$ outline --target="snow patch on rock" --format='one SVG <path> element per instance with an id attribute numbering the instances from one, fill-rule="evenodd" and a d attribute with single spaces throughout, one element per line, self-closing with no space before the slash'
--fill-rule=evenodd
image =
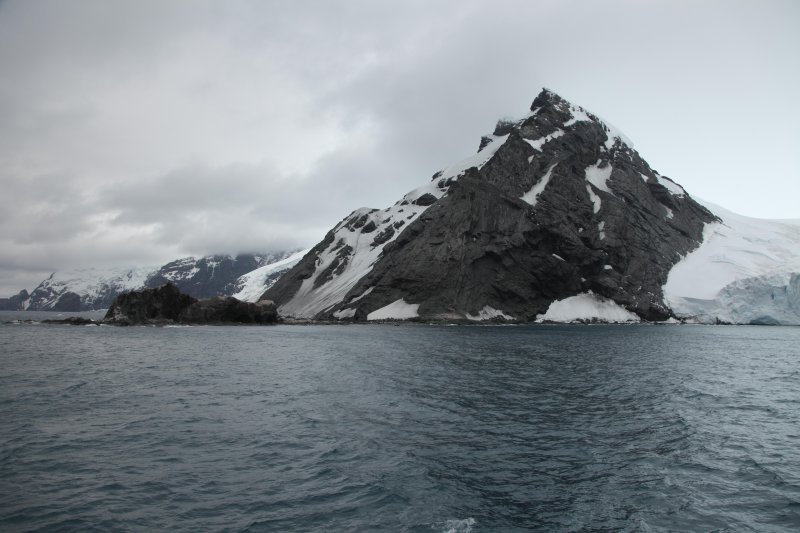
<path id="1" fill-rule="evenodd" d="M 595 294 L 591 291 L 552 302 L 545 313 L 537 315 L 537 322 L 549 321 L 558 322 L 593 321 L 616 323 L 625 322 L 640 322 L 640 318 L 635 314 L 625 309 L 612 300 Z"/>
<path id="2" fill-rule="evenodd" d="M 473 315 L 468 313 L 465 315 L 468 320 L 475 321 L 486 321 L 495 319 L 512 320 L 516 319 L 512 316 L 507 314 L 500 310 L 495 309 L 490 306 L 486 305 L 475 315 Z"/>
<path id="3" fill-rule="evenodd" d="M 536 150 L 541 152 L 544 145 L 548 142 L 564 135 L 564 130 L 558 129 L 552 133 L 535 140 L 523 139 Z"/>
<path id="4" fill-rule="evenodd" d="M 571 105 L 570 108 L 570 112 L 573 117 L 563 124 L 564 127 L 568 127 L 580 121 L 593 121 L 593 119 L 587 114 L 586 110 L 579 106 Z"/>
<path id="5" fill-rule="evenodd" d="M 600 198 L 593 190 L 591 185 L 587 183 L 586 187 L 589 197 L 593 205 L 593 211 L 595 214 L 599 212 L 601 208 L 602 202 Z"/>
<path id="6" fill-rule="evenodd" d="M 612 172 L 612 166 L 608 164 L 601 168 L 602 161 L 598 159 L 598 162 L 590 166 L 585 169 L 585 179 L 599 190 L 613 194 L 607 183 L 608 178 L 609 179 Z"/>
<path id="7" fill-rule="evenodd" d="M 345 309 L 339 310 L 333 313 L 333 316 L 338 319 L 349 319 L 354 317 L 356 312 L 356 308 L 349 308 Z"/>
<path id="8" fill-rule="evenodd" d="M 367 321 L 384 320 L 404 320 L 418 317 L 418 309 L 420 304 L 411 304 L 406 302 L 401 298 L 379 309 L 368 314 Z"/>
<path id="9" fill-rule="evenodd" d="M 553 170 L 558 163 L 553 163 L 548 169 L 543 177 L 527 192 L 520 198 L 524 201 L 535 207 L 538 200 L 538 196 L 544 191 L 551 178 Z"/>

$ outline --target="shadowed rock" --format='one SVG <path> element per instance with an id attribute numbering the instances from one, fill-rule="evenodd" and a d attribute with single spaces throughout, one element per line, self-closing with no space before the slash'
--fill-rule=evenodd
<path id="1" fill-rule="evenodd" d="M 109 309 L 103 322 L 123 325 L 178 321 L 182 312 L 198 300 L 194 298 L 181 293 L 175 285 L 169 283 L 157 288 L 133 291 L 119 295 Z"/>
<path id="2" fill-rule="evenodd" d="M 183 311 L 179 318 L 180 322 L 196 324 L 221 323 L 268 324 L 276 322 L 278 318 L 276 305 L 270 301 L 263 301 L 256 303 L 244 302 L 232 297 L 217 297 L 211 299 L 201 300 L 192 304 Z"/>
<path id="3" fill-rule="evenodd" d="M 108 324 L 125 325 L 182 323 L 187 324 L 222 324 L 227 323 L 250 324 L 268 324 L 276 322 L 278 318 L 276 307 L 272 302 L 264 301 L 257 303 L 244 302 L 232 297 L 219 297 L 203 300 L 198 300 L 182 293 L 173 285 L 169 283 L 158 288 L 133 291 L 120 295 L 109 309 L 103 322 Z"/>

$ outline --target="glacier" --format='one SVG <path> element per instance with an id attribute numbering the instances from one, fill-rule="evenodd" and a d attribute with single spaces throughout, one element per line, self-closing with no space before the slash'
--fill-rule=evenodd
<path id="1" fill-rule="evenodd" d="M 697 199 L 721 220 L 704 226 L 702 243 L 673 267 L 663 288 L 666 303 L 677 317 L 685 321 L 705 323 L 765 324 L 800 325 L 800 219 L 781 220 L 759 219 L 737 214 L 712 203 Z"/>

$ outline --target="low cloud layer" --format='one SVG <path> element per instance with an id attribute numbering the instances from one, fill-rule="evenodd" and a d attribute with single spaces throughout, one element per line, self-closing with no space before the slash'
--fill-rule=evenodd
<path id="1" fill-rule="evenodd" d="M 648 162 L 700 197 L 752 216 L 798 218 L 800 109 L 797 99 L 800 8 L 793 1 L 753 3 L 712 2 L 556 1 L 333 2 L 91 1 L 12 1 L 0 2 L 0 281 L 0 297 L 35 285 L 53 270 L 94 266 L 158 264 L 184 255 L 274 250 L 310 246 L 351 210 L 365 205 L 383 208 L 428 179 L 435 171 L 476 151 L 479 139 L 501 117 L 522 115 L 543 85 L 603 116 L 625 131 Z"/>

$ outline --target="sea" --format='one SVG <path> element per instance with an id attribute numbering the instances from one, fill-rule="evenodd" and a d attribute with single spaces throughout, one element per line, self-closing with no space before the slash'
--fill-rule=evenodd
<path id="1" fill-rule="evenodd" d="M 800 530 L 800 327 L 667 325 L 587 325 L 459 326 L 414 324 L 151 327 L 73 326 L 9 320 L 42 317 L 35 313 L 0 313 L 0 472 L 0 531 L 206 531 L 579 532 L 644 531 L 784 532 Z"/>

